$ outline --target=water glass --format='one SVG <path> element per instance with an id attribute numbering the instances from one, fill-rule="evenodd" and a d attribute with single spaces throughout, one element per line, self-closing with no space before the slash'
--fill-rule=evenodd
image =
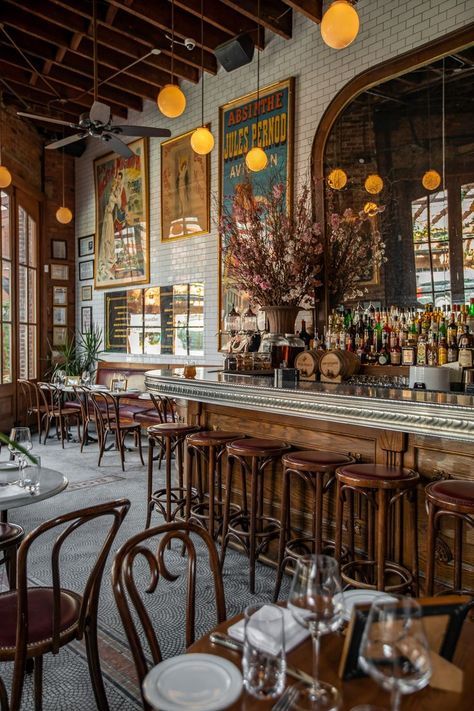
<path id="1" fill-rule="evenodd" d="M 274 698 L 282 693 L 285 685 L 286 675 L 286 661 L 284 635 L 284 620 L 283 611 L 276 605 L 265 604 L 256 606 L 247 607 L 245 611 L 244 646 L 242 662 L 244 682 L 244 686 L 247 692 L 258 699 Z"/>
<path id="2" fill-rule="evenodd" d="M 27 466 L 23 467 L 20 473 L 20 486 L 23 486 L 27 490 L 33 493 L 37 492 L 39 490 L 41 475 L 41 456 L 35 456 L 36 461 L 35 463 L 29 462 Z"/>
<path id="3" fill-rule="evenodd" d="M 10 440 L 20 445 L 25 450 L 28 452 L 32 450 L 31 430 L 27 427 L 17 427 L 11 429 L 10 436 Z M 14 457 L 18 464 L 20 472 L 20 476 L 19 481 L 21 487 L 22 485 L 22 471 L 26 464 L 26 456 L 12 445 L 8 445 L 9 451 Z"/>
<path id="4" fill-rule="evenodd" d="M 386 690 L 391 692 L 391 711 L 399 711 L 401 695 L 415 692 L 425 687 L 429 682 L 432 673 L 428 642 L 424 631 L 421 608 L 418 602 L 412 598 L 400 596 L 392 596 L 391 600 L 384 599 L 376 600 L 372 604 L 364 631 L 359 654 L 359 663 L 362 669 Z"/>

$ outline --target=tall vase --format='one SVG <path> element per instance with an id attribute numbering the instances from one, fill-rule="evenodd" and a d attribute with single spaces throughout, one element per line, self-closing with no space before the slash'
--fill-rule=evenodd
<path id="1" fill-rule="evenodd" d="M 270 334 L 294 334 L 295 330 L 295 324 L 296 318 L 300 310 L 298 306 L 279 306 L 273 305 L 261 307 L 263 311 L 265 311 L 269 324 L 269 330 Z"/>

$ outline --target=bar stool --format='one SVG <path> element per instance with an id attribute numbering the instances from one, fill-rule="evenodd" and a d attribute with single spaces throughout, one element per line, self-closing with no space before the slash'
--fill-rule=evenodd
<path id="1" fill-rule="evenodd" d="M 219 532 L 223 519 L 222 510 L 223 506 L 222 491 L 222 458 L 228 443 L 243 437 L 241 433 L 215 430 L 217 431 L 202 431 L 186 436 L 186 477 L 187 493 L 186 520 L 195 522 L 207 529 L 211 536 L 215 539 Z M 191 490 L 193 479 L 193 470 L 196 470 L 196 478 L 198 486 L 198 499 L 193 505 Z M 237 513 L 240 509 L 231 503 L 231 513 Z M 202 472 L 203 464 L 206 471 L 206 481 L 203 482 Z"/>
<path id="2" fill-rule="evenodd" d="M 323 540 L 323 499 L 330 491 L 335 483 L 335 469 L 355 462 L 351 456 L 325 451 L 298 451 L 285 454 L 282 459 L 283 469 L 280 531 L 276 582 L 273 600 L 277 600 L 285 567 L 290 561 L 295 562 L 304 555 L 333 551 L 335 543 Z M 310 487 L 310 508 L 312 513 L 311 530 L 311 536 L 291 537 L 291 481 L 299 478 Z"/>
<path id="3" fill-rule="evenodd" d="M 454 522 L 455 527 L 454 540 L 454 555 L 453 592 L 462 592 L 463 540 L 463 523 L 474 528 L 474 482 L 462 480 L 445 480 L 434 482 L 428 485 L 425 490 L 428 512 L 428 541 L 427 550 L 426 595 L 434 595 L 435 552 L 436 540 L 442 517 L 450 517 Z M 468 594 L 474 594 L 472 590 Z"/>
<path id="4" fill-rule="evenodd" d="M 147 499 L 148 505 L 145 529 L 150 526 L 152 510 L 160 511 L 167 523 L 172 522 L 180 512 L 184 515 L 187 489 L 184 485 L 183 474 L 183 444 L 186 436 L 199 430 L 199 426 L 195 426 L 176 422 L 156 424 L 147 428 L 149 446 L 148 451 L 147 490 Z M 160 465 L 163 454 L 166 462 L 165 471 L 165 487 L 153 492 L 153 471 L 154 451 L 155 447 L 159 447 Z M 172 486 L 171 473 L 171 459 L 175 452 L 178 474 L 178 486 Z"/>
<path id="5" fill-rule="evenodd" d="M 349 552 L 353 560 L 341 566 L 341 577 L 346 585 L 361 589 L 375 589 L 390 592 L 399 593 L 413 589 L 417 594 L 418 586 L 417 518 L 416 499 L 416 489 L 420 478 L 418 473 L 402 467 L 365 463 L 340 467 L 336 472 L 337 485 L 336 498 L 336 534 L 335 557 L 341 564 L 342 550 L 342 535 L 345 499 L 349 506 L 348 532 L 349 536 Z M 355 557 L 353 496 L 356 492 L 367 500 L 367 536 L 365 558 Z M 403 520 L 403 502 L 406 498 L 408 504 L 411 523 L 411 539 L 412 571 L 402 564 L 403 552 L 402 524 Z M 399 580 L 393 583 L 387 582 L 388 576 Z M 392 534 L 390 534 L 391 523 L 394 523 Z M 393 554 L 394 560 L 389 560 L 389 554 Z"/>
<path id="6" fill-rule="evenodd" d="M 226 488 L 224 504 L 224 517 L 222 535 L 221 568 L 223 567 L 227 548 L 229 540 L 233 539 L 243 546 L 249 558 L 249 585 L 251 594 L 255 592 L 255 564 L 258 557 L 272 538 L 278 535 L 280 527 L 280 521 L 263 513 L 264 497 L 264 474 L 268 464 L 274 466 L 281 456 L 290 450 L 289 444 L 270 439 L 250 438 L 248 439 L 239 439 L 227 444 L 227 455 Z M 230 509 L 232 492 L 234 462 L 239 462 L 244 476 L 250 477 L 250 512 L 247 507 L 246 492 L 243 491 L 241 511 L 232 518 Z"/>
<path id="7" fill-rule="evenodd" d="M 17 552 L 24 535 L 24 529 L 17 524 L 2 522 L 0 524 L 0 552 L 3 556 L 0 563 L 5 563 L 10 590 L 16 589 L 16 567 Z"/>

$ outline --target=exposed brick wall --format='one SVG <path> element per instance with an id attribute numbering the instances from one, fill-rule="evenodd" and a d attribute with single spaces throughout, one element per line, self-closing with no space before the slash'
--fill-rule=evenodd
<path id="1" fill-rule="evenodd" d="M 352 46 L 339 52 L 330 49 L 322 42 L 318 27 L 298 14 L 294 13 L 293 38 L 289 42 L 273 35 L 261 58 L 261 84 L 267 85 L 291 76 L 296 76 L 295 147 L 295 180 L 308 176 L 313 139 L 323 112 L 338 91 L 352 78 L 366 69 L 461 27 L 474 19 L 472 0 L 360 0 L 357 7 L 361 18 L 361 32 Z M 149 170 L 150 192 L 151 284 L 157 285 L 197 280 L 205 281 L 205 361 L 221 363 L 221 358 L 217 355 L 218 303 L 218 261 L 216 228 L 214 222 L 210 235 L 167 243 L 160 242 L 160 142 L 153 138 L 150 143 Z M 219 106 L 254 89 L 256 81 L 255 59 L 253 63 L 228 74 L 220 68 L 217 77 L 205 77 L 205 122 L 210 121 L 217 144 L 219 119 Z M 83 157 L 76 162 L 76 233 L 78 237 L 95 231 L 93 158 L 106 152 L 100 143 L 91 141 Z M 184 82 L 183 87 L 187 97 L 187 108 L 183 116 L 174 121 L 161 117 L 154 102 L 147 102 L 142 113 L 129 112 L 128 122 L 169 127 L 175 136 L 200 125 L 200 87 Z M 95 323 L 103 325 L 104 293 L 94 292 L 93 315 Z M 211 154 L 211 192 L 217 196 L 219 168 L 217 147 Z M 79 323 L 81 305 L 78 300 L 77 319 Z M 129 360 L 147 360 L 142 355 Z M 158 361 L 157 355 L 150 360 Z"/>

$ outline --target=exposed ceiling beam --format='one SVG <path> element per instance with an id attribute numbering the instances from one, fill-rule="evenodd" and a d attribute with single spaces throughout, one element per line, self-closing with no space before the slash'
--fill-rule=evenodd
<path id="1" fill-rule="evenodd" d="M 260 5 L 260 17 L 258 20 L 258 4 L 257 0 L 221 0 L 225 5 L 245 15 L 252 20 L 262 25 L 268 29 L 286 39 L 292 38 L 292 11 L 290 7 L 286 6 L 279 0 L 261 0 Z"/>
<path id="2" fill-rule="evenodd" d="M 320 24 L 322 17 L 322 7 L 323 3 L 322 0 L 283 0 L 284 3 L 293 9 L 297 11 L 309 19 L 318 24 Z"/>
<path id="3" fill-rule="evenodd" d="M 214 0 L 204 0 L 203 6 L 203 12 L 205 21 L 223 31 L 229 32 L 229 27 L 231 27 L 235 36 L 244 33 L 251 34 L 257 47 L 264 50 L 265 44 L 264 30 L 262 26 L 249 19 L 246 15 L 240 13 L 229 7 L 226 7 L 221 3 Z M 200 20 L 201 14 L 201 0 L 175 0 L 175 6 L 179 7 L 193 15 Z"/>

